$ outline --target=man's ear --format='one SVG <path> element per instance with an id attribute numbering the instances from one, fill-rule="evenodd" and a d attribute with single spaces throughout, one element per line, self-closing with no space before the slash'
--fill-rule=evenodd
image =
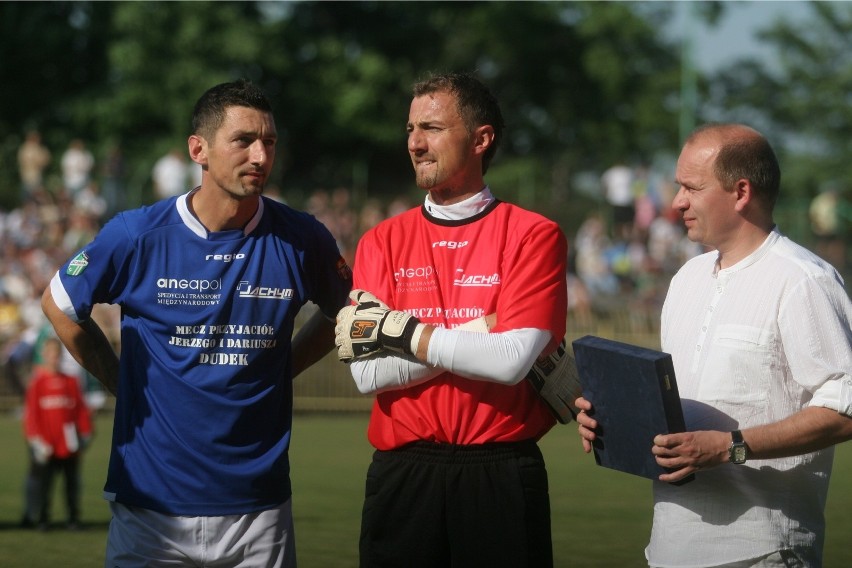
<path id="1" fill-rule="evenodd" d="M 755 198 L 753 187 L 748 179 L 742 178 L 737 181 L 734 186 L 734 192 L 736 196 L 736 203 L 735 207 L 737 211 L 742 211 L 748 204 L 753 202 Z"/>
<path id="2" fill-rule="evenodd" d="M 188 141 L 188 149 L 190 158 L 195 162 L 203 166 L 206 166 L 208 157 L 207 155 L 208 145 L 207 141 L 199 135 L 194 134 L 189 136 Z"/>
<path id="3" fill-rule="evenodd" d="M 494 128 L 490 125 L 483 125 L 476 128 L 473 134 L 474 152 L 481 155 L 491 146 L 494 141 Z"/>

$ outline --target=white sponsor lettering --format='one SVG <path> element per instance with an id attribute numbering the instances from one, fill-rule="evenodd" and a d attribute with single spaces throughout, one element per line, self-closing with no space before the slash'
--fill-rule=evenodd
<path id="1" fill-rule="evenodd" d="M 485 316 L 485 312 L 483 308 L 473 307 L 467 308 L 444 308 L 444 315 L 446 319 L 459 319 L 465 321 Z"/>
<path id="2" fill-rule="evenodd" d="M 459 271 L 463 273 L 454 279 L 454 286 L 471 287 L 492 287 L 500 284 L 500 275 L 496 273 L 488 275 L 479 274 L 473 275 L 466 275 L 460 268 Z"/>
<path id="3" fill-rule="evenodd" d="M 156 284 L 158 288 L 188 290 L 206 291 L 213 290 L 220 290 L 222 286 L 221 280 L 191 279 L 163 278 L 158 278 Z"/>
<path id="4" fill-rule="evenodd" d="M 216 365 L 231 365 L 244 366 L 248 365 L 248 358 L 247 354 L 239 353 L 204 353 L 199 356 L 199 364 Z"/>
<path id="5" fill-rule="evenodd" d="M 292 289 L 284 288 L 278 288 L 262 286 L 254 286 L 246 281 L 241 281 L 238 287 L 239 297 L 251 297 L 265 299 L 273 299 L 284 300 L 291 299 L 294 293 Z"/>
<path id="6" fill-rule="evenodd" d="M 425 266 L 421 267 L 409 267 L 411 268 L 401 267 L 394 272 L 394 276 L 397 281 L 404 278 L 426 278 L 431 277 L 434 273 L 434 267 L 430 266 Z"/>
<path id="7" fill-rule="evenodd" d="M 468 245 L 470 241 L 437 241 L 432 243 L 432 248 L 437 248 L 458 249 Z"/>
<path id="8" fill-rule="evenodd" d="M 440 307 L 436 308 L 428 307 L 422 308 L 415 308 L 404 310 L 409 314 L 419 319 L 422 319 L 436 317 L 440 317 L 442 310 Z"/>
<path id="9" fill-rule="evenodd" d="M 205 260 L 221 261 L 227 263 L 231 262 L 235 260 L 241 260 L 246 258 L 246 253 L 237 253 L 235 254 L 209 254 L 205 256 Z"/>
<path id="10" fill-rule="evenodd" d="M 199 325 L 177 325 L 174 332 L 180 335 L 191 335 L 206 334 L 206 324 L 201 324 Z"/>
<path id="11" fill-rule="evenodd" d="M 47 395 L 38 399 L 38 403 L 39 407 L 46 410 L 55 409 L 71 409 L 75 407 L 75 402 L 73 398 L 63 395 Z"/>

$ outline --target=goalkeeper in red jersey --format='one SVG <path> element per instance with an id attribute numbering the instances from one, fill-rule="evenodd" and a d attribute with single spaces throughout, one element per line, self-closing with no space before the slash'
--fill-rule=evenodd
<path id="1" fill-rule="evenodd" d="M 408 121 L 408 149 L 419 187 L 427 192 L 423 205 L 386 220 L 364 235 L 358 245 L 354 270 L 354 304 L 340 311 L 335 335 L 340 359 L 347 362 L 360 391 L 376 395 L 368 431 L 369 440 L 376 450 L 368 472 L 360 542 L 361 566 L 445 567 L 449 566 L 532 567 L 553 565 L 547 473 L 537 442 L 557 421 L 533 380 L 525 380 L 540 353 L 558 360 L 564 353 L 559 347 L 565 332 L 567 242 L 555 221 L 495 198 L 483 177 L 503 135 L 503 119 L 496 99 L 479 80 L 468 74 L 437 75 L 415 85 Z"/>

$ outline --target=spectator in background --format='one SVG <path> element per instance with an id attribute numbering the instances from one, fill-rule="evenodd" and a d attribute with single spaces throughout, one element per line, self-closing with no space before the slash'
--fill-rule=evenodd
<path id="1" fill-rule="evenodd" d="M 125 207 L 126 199 L 125 193 L 126 189 L 125 184 L 126 171 L 127 167 L 122 148 L 116 141 L 108 146 L 106 154 L 101 164 L 101 193 L 106 204 L 106 210 L 103 217 L 110 217 Z"/>
<path id="2" fill-rule="evenodd" d="M 842 200 L 840 193 L 834 186 L 824 190 L 814 197 L 809 206 L 809 218 L 812 231 L 816 239 L 816 253 L 841 270 L 845 269 L 846 259 L 846 250 L 845 237 L 843 229 L 843 218 L 841 214 Z"/>
<path id="3" fill-rule="evenodd" d="M 630 240 L 636 211 L 635 206 L 635 199 L 633 189 L 633 170 L 624 163 L 620 162 L 608 168 L 602 175 L 601 182 L 605 198 L 611 210 L 611 225 L 613 238 L 622 241 Z"/>
<path id="4" fill-rule="evenodd" d="M 407 198 L 400 196 L 395 198 L 388 204 L 387 209 L 387 218 L 393 217 L 406 211 L 411 208 L 411 204 Z"/>
<path id="5" fill-rule="evenodd" d="M 95 181 L 91 181 L 76 195 L 73 201 L 71 209 L 68 213 L 72 215 L 76 213 L 85 215 L 96 221 L 104 217 L 107 211 L 107 202 L 101 194 L 100 185 Z"/>
<path id="6" fill-rule="evenodd" d="M 647 165 L 643 164 L 637 167 L 633 173 L 633 179 L 631 185 L 634 201 L 634 209 L 635 213 L 632 234 L 634 238 L 646 239 L 649 227 L 658 214 L 658 197 L 656 184 Z"/>
<path id="7" fill-rule="evenodd" d="M 74 530 L 80 528 L 80 461 L 82 452 L 88 444 L 93 431 L 90 412 L 83 398 L 78 380 L 61 372 L 60 365 L 62 346 L 58 339 L 51 337 L 44 341 L 41 348 L 41 364 L 37 366 L 27 387 L 23 419 L 24 431 L 30 454 L 30 467 L 26 483 L 26 504 L 21 526 L 46 529 L 50 522 L 52 485 L 57 472 L 63 475 L 68 528 Z"/>
<path id="8" fill-rule="evenodd" d="M 590 295 L 592 301 L 610 302 L 619 291 L 619 283 L 608 262 L 606 255 L 612 244 L 607 233 L 606 221 L 599 213 L 592 213 L 583 221 L 576 234 L 574 241 L 575 258 L 574 262 L 577 275 Z"/>
<path id="9" fill-rule="evenodd" d="M 92 171 L 95 165 L 95 161 L 93 156 L 82 139 L 76 138 L 71 140 L 67 148 L 61 158 L 61 164 L 62 180 L 65 192 L 72 200 L 91 180 Z"/>
<path id="10" fill-rule="evenodd" d="M 152 177 L 154 193 L 157 200 L 164 199 L 185 193 L 190 189 L 190 169 L 183 151 L 177 148 L 172 148 L 169 152 L 156 161 L 152 170 Z"/>
<path id="11" fill-rule="evenodd" d="M 385 219 L 382 201 L 375 199 L 368 199 L 361 208 L 358 217 L 357 237 L 359 240 L 362 235 Z"/>
<path id="12" fill-rule="evenodd" d="M 22 198 L 27 199 L 44 188 L 44 172 L 51 160 L 51 152 L 42 144 L 41 135 L 37 130 L 32 130 L 27 133 L 25 140 L 18 150 L 17 158 L 21 185 Z"/>

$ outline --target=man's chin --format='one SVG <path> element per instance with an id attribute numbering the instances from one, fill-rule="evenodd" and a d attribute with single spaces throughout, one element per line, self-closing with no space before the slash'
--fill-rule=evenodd
<path id="1" fill-rule="evenodd" d="M 243 192 L 246 197 L 262 195 L 265 189 L 265 184 L 260 183 L 258 184 L 251 184 L 243 186 Z"/>
<path id="2" fill-rule="evenodd" d="M 427 191 L 433 189 L 436 185 L 436 178 L 433 176 L 425 177 L 427 176 L 417 176 L 415 182 L 419 188 Z"/>

